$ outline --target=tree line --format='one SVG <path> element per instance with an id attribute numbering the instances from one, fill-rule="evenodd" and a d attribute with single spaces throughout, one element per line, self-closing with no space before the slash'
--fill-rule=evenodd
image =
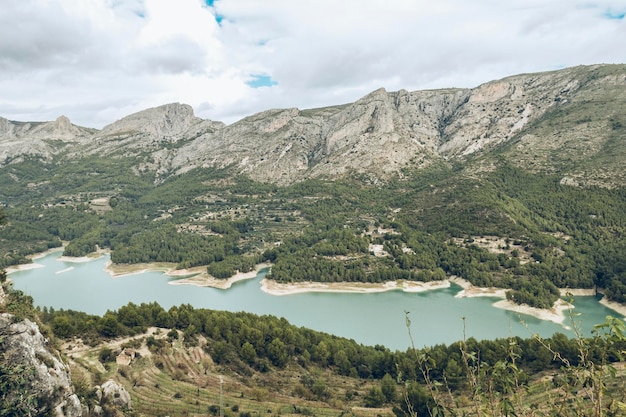
<path id="1" fill-rule="evenodd" d="M 304 365 L 309 363 L 332 368 L 339 374 L 359 378 L 382 379 L 387 373 L 395 378 L 399 376 L 420 381 L 422 377 L 412 349 L 393 352 L 383 346 L 365 346 L 354 341 L 292 325 L 283 318 L 267 315 L 260 316 L 250 313 L 217 311 L 195 308 L 189 305 L 181 305 L 165 310 L 156 303 L 143 303 L 139 305 L 130 303 L 115 311 L 107 311 L 102 317 L 70 310 L 43 309 L 38 313 L 41 320 L 48 325 L 56 336 L 65 339 L 77 337 L 93 341 L 143 333 L 148 327 L 173 328 L 183 331 L 186 342 L 193 345 L 196 338 L 201 335 L 210 339 L 208 349 L 217 363 L 227 363 L 237 366 L 250 366 L 261 371 L 270 366 L 281 368 L 294 360 Z M 464 349 L 480 353 L 482 363 L 488 365 L 507 358 L 509 345 L 513 339 L 520 352 L 518 365 L 529 374 L 548 369 L 558 369 L 562 364 L 542 345 L 549 344 L 573 365 L 579 363 L 578 341 L 560 333 L 544 340 L 515 338 L 479 341 L 472 338 L 463 341 Z M 456 366 L 461 363 L 460 342 L 447 345 L 437 345 L 419 350 L 432 364 L 429 370 L 431 377 L 442 382 L 444 378 L 465 378 L 464 370 Z M 601 352 L 602 346 L 597 346 L 595 355 Z"/>
<path id="2" fill-rule="evenodd" d="M 354 378 L 379 380 L 381 385 L 372 389 L 364 400 L 367 406 L 378 406 L 390 402 L 398 408 L 397 412 L 402 416 L 406 411 L 406 398 L 396 397 L 397 381 L 415 382 L 409 385 L 408 395 L 414 397 L 415 406 L 434 407 L 436 398 L 432 384 L 440 384 L 454 391 L 464 392 L 475 372 L 481 372 L 485 384 L 496 384 L 488 389 L 505 392 L 509 384 L 499 369 L 505 363 L 509 373 L 514 371 L 517 383 L 524 385 L 530 377 L 540 372 L 562 369 L 564 363 L 573 368 L 593 363 L 608 363 L 620 360 L 619 352 L 626 349 L 626 343 L 623 338 L 616 340 L 605 338 L 584 339 L 580 338 L 570 339 L 561 333 L 545 339 L 537 338 L 523 339 L 518 337 L 479 341 L 472 338 L 448 345 L 441 344 L 421 349 L 409 348 L 405 351 L 392 351 L 380 345 L 366 346 L 347 339 L 291 325 L 285 319 L 267 315 L 260 316 L 242 312 L 236 313 L 195 308 L 189 305 L 176 306 L 166 310 L 155 303 L 129 304 L 116 311 L 108 311 L 102 317 L 69 310 L 42 309 L 38 315 L 57 337 L 65 339 L 80 337 L 88 343 L 94 344 L 101 340 L 144 333 L 151 326 L 180 330 L 187 345 L 196 345 L 199 335 L 208 340 L 205 348 L 215 362 L 239 373 L 267 372 L 294 364 L 307 368 L 314 367 L 328 368 L 338 374 Z M 149 338 L 145 341 L 151 349 L 161 349 L 162 345 Z M 581 345 L 586 353 L 581 356 Z M 411 338 L 408 329 L 407 344 Z"/>

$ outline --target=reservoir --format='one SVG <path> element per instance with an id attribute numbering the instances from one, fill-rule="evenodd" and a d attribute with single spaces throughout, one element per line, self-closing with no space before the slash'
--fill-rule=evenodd
<path id="1" fill-rule="evenodd" d="M 267 314 L 285 318 L 293 324 L 348 338 L 367 345 L 383 345 L 393 350 L 404 350 L 410 346 L 410 338 L 405 323 L 405 310 L 410 313 L 412 333 L 416 347 L 449 344 L 467 337 L 473 337 L 479 340 L 518 336 L 527 338 L 535 334 L 547 337 L 559 332 L 573 338 L 573 323 L 588 337 L 595 324 L 603 323 L 607 315 L 619 316 L 599 303 L 596 297 L 574 297 L 574 320 L 570 317 L 561 325 L 493 307 L 496 299 L 488 297 L 458 298 L 453 296 L 462 289 L 454 284 L 449 288 L 419 293 L 402 292 L 398 290 L 375 293 L 305 293 L 282 296 L 269 295 L 261 290 L 260 281 L 268 271 L 261 271 L 256 278 L 235 283 L 230 289 L 225 290 L 187 285 L 169 285 L 175 279 L 158 272 L 149 272 L 112 278 L 104 269 L 109 255 L 84 263 L 73 263 L 56 260 L 62 252 L 56 252 L 34 261 L 44 267 L 15 272 L 9 275 L 15 287 L 33 297 L 35 305 L 74 310 L 100 315 L 132 302 L 136 304 L 156 302 L 166 309 L 183 304 L 189 304 L 195 307 L 236 312 L 244 311 L 261 315 Z"/>

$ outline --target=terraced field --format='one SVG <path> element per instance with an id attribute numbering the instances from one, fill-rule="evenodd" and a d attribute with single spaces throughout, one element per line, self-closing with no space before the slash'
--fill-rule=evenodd
<path id="1" fill-rule="evenodd" d="M 198 338 L 196 346 L 184 346 L 181 332 L 174 334 L 166 329 L 151 328 L 148 333 L 91 347 L 72 342 L 72 349 L 67 342 L 64 349 L 71 363 L 73 375 L 92 375 L 89 387 L 110 379 L 125 387 L 132 397 L 132 416 L 178 417 L 201 416 L 247 417 L 303 416 L 338 417 L 394 417 L 391 408 L 363 408 L 367 394 L 379 381 L 336 376 L 331 370 L 313 367 L 305 368 L 293 362 L 284 369 L 270 369 L 265 372 L 256 371 L 241 365 L 216 364 L 207 352 L 211 351 L 210 341 L 202 337 Z M 532 414 L 536 412 L 545 413 L 557 409 L 568 415 L 574 410 L 588 409 L 593 403 L 591 390 L 584 384 L 576 388 L 569 384 L 559 385 L 566 378 L 590 377 L 590 368 L 571 368 L 561 371 L 545 371 L 532 376 L 532 380 L 511 397 L 516 407 Z M 484 392 L 472 400 L 469 393 L 454 391 L 449 399 L 456 409 L 471 414 L 479 407 L 497 406 L 497 395 L 492 398 L 489 392 Z M 615 378 L 602 377 L 607 396 L 623 403 L 626 399 L 626 375 L 624 363 L 614 363 Z M 129 365 L 118 365 L 110 355 L 105 363 L 101 362 L 103 350 L 109 349 L 115 353 L 127 346 L 139 354 Z M 323 381 L 324 391 L 313 395 L 312 382 Z M 594 370 L 597 378 L 601 372 L 608 376 L 607 369 L 598 368 Z M 149 337 L 154 337 L 154 341 L 148 347 L 146 343 Z"/>
<path id="2" fill-rule="evenodd" d="M 201 338 L 200 346 L 184 347 L 180 340 L 175 340 L 157 352 L 148 350 L 142 343 L 139 357 L 128 366 L 118 365 L 114 361 L 101 365 L 98 360 L 99 353 L 105 345 L 73 351 L 70 358 L 74 366 L 78 366 L 92 373 L 104 371 L 100 377 L 101 381 L 112 379 L 125 387 L 132 397 L 132 411 L 138 415 L 153 416 L 201 416 L 220 415 L 220 377 L 222 381 L 222 403 L 224 417 L 262 417 L 300 415 L 334 417 L 348 415 L 361 417 L 394 416 L 390 408 L 370 409 L 361 407 L 364 395 L 374 383 L 336 376 L 328 371 L 314 370 L 315 377 L 324 379 L 329 394 L 324 401 L 307 400 L 293 393 L 302 376 L 311 371 L 296 366 L 280 371 L 271 370 L 265 373 L 254 373 L 250 376 L 236 374 L 227 366 L 216 365 L 202 347 L 207 341 Z M 118 351 L 123 346 L 133 342 L 131 338 L 109 344 L 111 348 Z M 145 335 L 133 338 L 144 343 Z M 165 338 L 165 332 L 160 331 L 156 337 Z"/>

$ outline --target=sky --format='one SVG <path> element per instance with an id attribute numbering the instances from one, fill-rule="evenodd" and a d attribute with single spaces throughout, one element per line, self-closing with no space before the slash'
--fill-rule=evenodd
<path id="1" fill-rule="evenodd" d="M 626 0 L 210 0 L 2 0 L 0 11 L 0 117 L 21 121 L 47 121 L 64 115 L 77 125 L 100 128 L 132 113 L 175 101 L 192 105 L 197 116 L 230 124 L 250 114 L 272 108 L 312 108 L 351 102 L 381 87 L 390 91 L 477 86 L 488 81 L 522 73 L 556 70 L 565 67 L 601 63 L 626 63 Z"/>

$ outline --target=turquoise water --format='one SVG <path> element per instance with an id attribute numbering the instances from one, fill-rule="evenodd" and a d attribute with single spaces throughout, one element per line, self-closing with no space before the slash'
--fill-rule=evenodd
<path id="1" fill-rule="evenodd" d="M 253 279 L 236 283 L 229 290 L 224 290 L 186 285 L 168 285 L 175 279 L 158 272 L 149 272 L 114 278 L 104 271 L 107 256 L 90 262 L 74 263 L 59 261 L 60 251 L 36 260 L 43 268 L 16 272 L 9 275 L 15 287 L 32 296 L 36 305 L 75 310 L 101 315 L 108 310 L 115 310 L 128 303 L 157 302 L 166 309 L 175 305 L 190 304 L 195 307 L 236 312 L 240 311 L 284 317 L 293 324 L 353 339 L 360 343 L 371 345 L 380 344 L 390 348 L 404 350 L 411 344 L 405 322 L 405 311 L 409 311 L 412 324 L 411 331 L 417 348 L 441 343 L 449 344 L 463 338 L 465 325 L 465 336 L 480 339 L 504 338 L 513 335 L 528 337 L 536 333 L 547 337 L 559 331 L 573 337 L 571 320 L 565 320 L 568 327 L 492 307 L 495 299 L 486 297 L 457 299 L 453 297 L 460 289 L 456 287 L 420 293 L 407 293 L 400 291 L 358 294 L 350 293 L 306 293 L 275 297 L 260 290 L 260 281 L 267 271 L 262 271 Z M 599 304 L 595 297 L 574 297 L 578 324 L 587 335 L 595 324 L 604 322 L 605 316 L 617 314 Z"/>

